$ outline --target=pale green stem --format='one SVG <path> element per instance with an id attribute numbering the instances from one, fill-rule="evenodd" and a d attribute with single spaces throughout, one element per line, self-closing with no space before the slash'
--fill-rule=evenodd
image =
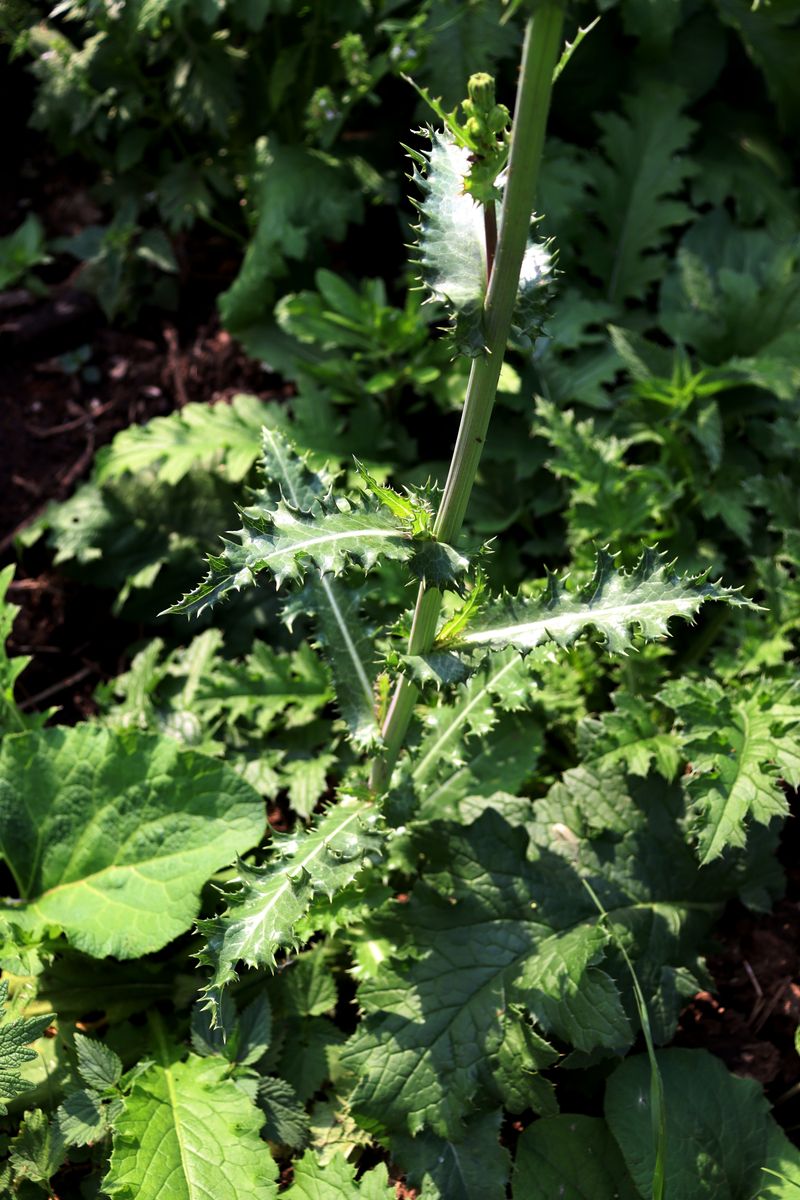
<path id="1" fill-rule="evenodd" d="M 554 72 L 560 50 L 563 19 L 562 3 L 542 3 L 527 26 L 512 131 L 512 139 L 497 249 L 485 305 L 486 351 L 473 361 L 457 440 L 433 534 L 442 542 L 452 543 L 460 532 L 475 479 L 488 428 L 512 320 L 522 262 L 528 239 L 542 154 Z M 400 753 L 418 694 L 415 685 L 405 676 L 400 677 L 383 726 L 384 749 L 373 765 L 370 785 L 378 794 L 386 789 L 395 762 Z M 410 654 L 422 654 L 433 645 L 441 603 L 441 591 L 420 586 L 408 649 Z"/>

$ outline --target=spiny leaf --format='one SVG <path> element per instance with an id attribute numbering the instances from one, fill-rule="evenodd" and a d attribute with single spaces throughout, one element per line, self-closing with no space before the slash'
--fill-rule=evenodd
<path id="1" fill-rule="evenodd" d="M 357 1181 L 355 1165 L 348 1162 L 342 1153 L 334 1154 L 323 1163 L 319 1161 L 313 1150 L 308 1150 L 294 1166 L 293 1183 L 286 1193 L 287 1200 L 362 1200 L 395 1200 L 395 1187 L 389 1183 L 387 1167 L 382 1163 L 365 1173 Z"/>
<path id="2" fill-rule="evenodd" d="M 779 783 L 782 777 L 792 788 L 800 785 L 800 687 L 795 683 L 763 681 L 744 685 L 729 681 L 724 687 L 712 678 L 699 681 L 673 681 L 662 692 L 660 698 L 675 710 L 681 724 L 679 738 L 692 769 L 683 782 L 691 802 L 692 828 L 703 865 L 718 857 L 726 846 L 744 847 L 749 819 L 764 824 L 788 814 L 788 803 Z"/>
<path id="3" fill-rule="evenodd" d="M 425 786 L 440 773 L 443 764 L 462 766 L 469 756 L 466 747 L 471 737 L 488 733 L 496 723 L 502 711 L 517 711 L 526 707 L 537 684 L 529 664 L 523 663 L 513 649 L 494 656 L 488 664 L 476 672 L 457 692 L 455 699 L 428 711 L 424 718 L 426 733 L 414 755 L 410 775 L 416 788 Z"/>
<path id="4" fill-rule="evenodd" d="M 199 587 L 167 611 L 191 616 L 199 614 L 232 591 L 255 585 L 257 574 L 269 571 L 279 585 L 286 579 L 301 583 L 310 568 L 323 573 L 340 574 L 349 564 L 356 562 L 369 570 L 380 558 L 409 559 L 414 549 L 409 533 L 393 516 L 376 504 L 342 501 L 338 504 L 329 498 L 322 502 L 317 501 L 309 514 L 293 509 L 281 500 L 273 511 L 241 510 L 243 525 L 237 533 L 239 542 L 226 541 L 222 556 L 209 556 L 210 573 Z"/>
<path id="5" fill-rule="evenodd" d="M 297 615 L 306 614 L 315 619 L 319 641 L 332 670 L 338 707 L 358 748 L 366 748 L 378 740 L 380 732 L 376 715 L 376 698 L 375 694 L 376 658 L 372 631 L 362 611 L 362 590 L 348 587 L 340 580 L 320 575 L 316 578 L 310 576 L 304 589 L 290 600 L 284 609 L 284 617 L 290 625 Z"/>
<path id="6" fill-rule="evenodd" d="M 52 1019 L 52 1014 L 34 1017 L 17 1017 L 9 1019 L 6 1013 L 6 1006 L 8 998 L 8 981 L 0 979 L 0 1116 L 8 1111 L 3 1101 L 11 1099 L 25 1092 L 29 1085 L 19 1076 L 18 1069 L 36 1058 L 36 1053 L 29 1045 L 41 1037 Z"/>
<path id="7" fill-rule="evenodd" d="M 524 654 L 549 640 L 565 648 L 592 627 L 601 635 L 609 651 L 623 654 L 633 646 L 632 634 L 635 629 L 647 640 L 666 636 L 670 617 L 678 616 L 690 620 L 706 600 L 722 600 L 735 605 L 750 605 L 736 590 L 708 580 L 708 572 L 695 576 L 674 574 L 673 565 L 655 550 L 646 550 L 631 573 L 615 570 L 614 557 L 605 550 L 599 552 L 593 578 L 587 586 L 576 591 L 567 590 L 566 580 L 551 575 L 544 591 L 537 596 L 529 597 L 504 595 L 486 604 L 469 625 L 448 648 L 469 652 L 515 647 Z"/>
<path id="8" fill-rule="evenodd" d="M 213 970 L 206 990 L 213 1008 L 221 989 L 236 977 L 236 965 L 241 961 L 250 966 L 275 966 L 275 952 L 296 942 L 295 926 L 306 913 L 316 895 L 332 896 L 354 879 L 365 866 L 379 858 L 381 850 L 380 817 L 371 803 L 347 796 L 326 811 L 311 830 L 291 836 L 274 835 L 272 858 L 261 868 L 238 863 L 238 890 L 227 894 L 229 908 L 220 916 L 197 923 L 207 941 L 198 959 Z"/>
<path id="9" fill-rule="evenodd" d="M 488 282 L 483 209 L 464 189 L 464 181 L 470 170 L 469 151 L 455 142 L 449 133 L 430 133 L 431 147 L 425 154 L 415 154 L 414 178 L 425 195 L 420 207 L 419 245 L 419 263 L 423 280 L 432 297 L 446 306 L 451 322 L 456 351 L 474 358 L 484 352 L 483 308 Z M 533 337 L 540 331 L 552 272 L 552 263 L 547 247 L 531 241 L 522 264 L 514 323 L 525 335 Z"/>

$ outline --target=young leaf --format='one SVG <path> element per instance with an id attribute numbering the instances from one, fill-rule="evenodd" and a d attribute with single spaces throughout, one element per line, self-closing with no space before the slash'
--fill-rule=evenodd
<path id="1" fill-rule="evenodd" d="M 334 1155 L 322 1166 L 311 1149 L 294 1165 L 293 1183 L 286 1193 L 287 1200 L 379 1200 L 393 1200 L 396 1194 L 394 1186 L 389 1183 L 387 1168 L 383 1163 L 362 1175 L 360 1180 L 356 1181 L 356 1167 L 339 1154 Z"/>
<path id="2" fill-rule="evenodd" d="M 221 989 L 236 977 L 236 965 L 241 961 L 250 966 L 275 966 L 275 952 L 295 942 L 295 926 L 307 912 L 315 896 L 323 894 L 329 897 L 352 881 L 361 870 L 380 855 L 379 815 L 372 804 L 347 796 L 325 812 L 310 831 L 283 837 L 274 834 L 272 858 L 262 867 L 249 867 L 239 863 L 238 890 L 228 894 L 229 907 L 221 916 L 199 922 L 198 927 L 207 940 L 199 960 L 213 970 L 207 989 L 213 1006 Z"/>
<path id="3" fill-rule="evenodd" d="M 11 1139 L 9 1161 L 17 1180 L 25 1180 L 44 1185 L 49 1192 L 49 1181 L 61 1165 L 65 1156 L 65 1144 L 57 1121 L 51 1121 L 42 1109 L 33 1109 L 26 1114 L 15 1137 Z"/>
<path id="4" fill-rule="evenodd" d="M 24 1093 L 29 1085 L 19 1076 L 19 1068 L 36 1059 L 36 1053 L 29 1045 L 40 1038 L 52 1019 L 52 1014 L 34 1017 L 20 1017 L 9 1019 L 6 1014 L 6 1005 L 8 998 L 8 981 L 4 979 L 0 981 L 0 1116 L 7 1112 L 5 1101 Z"/>
<path id="5" fill-rule="evenodd" d="M 449 132 L 431 134 L 431 149 L 426 153 L 412 155 L 422 170 L 415 169 L 414 177 L 425 195 L 420 207 L 419 262 L 423 281 L 433 298 L 443 303 L 451 319 L 456 352 L 475 357 L 484 352 L 483 308 L 488 282 L 483 208 L 464 189 L 464 181 L 470 169 L 469 151 L 455 142 Z M 522 263 L 514 323 L 527 337 L 534 337 L 541 331 L 552 273 L 552 262 L 547 246 L 531 241 Z"/>
<path id="6" fill-rule="evenodd" d="M 633 646 L 632 632 L 635 628 L 647 640 L 666 636 L 670 617 L 678 616 L 690 620 L 706 600 L 723 600 L 736 606 L 750 604 L 736 590 L 708 581 L 708 572 L 696 576 L 675 574 L 671 563 L 654 550 L 646 550 L 631 573 L 615 570 L 613 556 L 606 551 L 599 552 L 593 578 L 588 585 L 576 592 L 568 591 L 565 581 L 551 575 L 545 590 L 536 597 L 514 597 L 507 595 L 485 604 L 454 646 L 462 651 L 495 650 L 513 646 L 524 654 L 548 640 L 567 648 L 583 633 L 592 628 L 598 632 L 611 652 L 624 653 Z"/>
<path id="7" fill-rule="evenodd" d="M 228 1064 L 217 1058 L 200 1058 L 190 1054 L 187 1061 L 153 1065 L 137 1079 L 117 1121 L 110 1166 L 102 1186 L 104 1193 L 116 1200 L 219 1200 L 240 1200 L 244 1196 L 257 1200 L 269 1200 L 277 1195 L 277 1166 L 259 1133 L 264 1120 L 245 1094 L 228 1075 Z"/>
<path id="8" fill-rule="evenodd" d="M 16 881 L 24 904 L 14 903 L 14 920 L 25 927 L 55 926 L 63 929 L 74 946 L 90 954 L 130 958 L 155 951 L 189 928 L 197 912 L 200 889 L 212 874 L 260 841 L 265 825 L 264 805 L 257 793 L 223 763 L 191 751 L 182 751 L 173 739 L 130 731 L 114 732 L 86 723 L 73 728 L 52 728 L 7 738 L 0 752 L 0 850 Z"/>
<path id="9" fill-rule="evenodd" d="M 25 656 L 8 657 L 6 643 L 10 635 L 19 607 L 11 604 L 7 599 L 7 590 L 13 579 L 16 570 L 12 564 L 0 570 L 0 732 L 14 732 L 43 725 L 49 716 L 50 712 L 23 714 L 17 706 L 13 690 L 17 679 L 31 659 Z"/>
<path id="10" fill-rule="evenodd" d="M 99 1141 L 109 1132 L 108 1105 L 99 1093 L 90 1089 L 80 1089 L 68 1094 L 57 1110 L 56 1119 L 61 1136 L 66 1144 L 72 1146 L 85 1146 Z"/>
<path id="11" fill-rule="evenodd" d="M 764 824 L 788 814 L 788 803 L 779 783 L 782 778 L 792 787 L 800 786 L 800 690 L 796 684 L 774 683 L 766 679 L 757 684 L 723 686 L 711 678 L 696 682 L 675 680 L 662 691 L 660 698 L 675 710 L 682 727 L 678 735 L 692 772 L 683 779 L 691 803 L 692 827 L 703 866 L 719 856 L 726 846 L 744 847 L 748 820 Z"/>
<path id="12" fill-rule="evenodd" d="M 78 1062 L 78 1071 L 83 1081 L 88 1087 L 101 1091 L 115 1086 L 121 1078 L 123 1067 L 120 1058 L 112 1049 L 101 1042 L 76 1032 L 74 1039 Z"/>

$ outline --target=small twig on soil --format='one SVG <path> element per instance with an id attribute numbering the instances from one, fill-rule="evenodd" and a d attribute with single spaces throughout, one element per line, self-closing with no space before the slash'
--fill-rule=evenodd
<path id="1" fill-rule="evenodd" d="M 751 966 L 747 960 L 743 960 L 744 969 L 753 987 L 756 994 L 756 999 L 748 1019 L 748 1024 L 752 1024 L 756 1017 L 764 1001 L 764 992 Z"/>
<path id="2" fill-rule="evenodd" d="M 27 697 L 18 704 L 19 709 L 24 710 L 32 707 L 38 703 L 86 678 L 96 669 L 92 664 L 82 668 L 67 678 L 43 690 L 31 697 Z"/>
<path id="3" fill-rule="evenodd" d="M 72 466 L 58 481 L 59 492 L 66 492 L 83 473 L 91 462 L 94 455 L 95 445 L 94 431 L 90 430 L 87 436 L 87 441 L 83 452 Z"/>
<path id="4" fill-rule="evenodd" d="M 174 385 L 177 407 L 182 408 L 189 402 L 184 382 L 184 368 L 180 357 L 177 330 L 172 326 L 168 325 L 162 330 L 167 347 L 167 359 L 170 376 Z"/>
<path id="5" fill-rule="evenodd" d="M 41 489 L 34 483 L 18 475 L 12 475 L 12 483 L 16 486 L 21 488 L 29 494 L 37 498 L 41 496 Z"/>
<path id="6" fill-rule="evenodd" d="M 82 411 L 80 416 L 72 420 L 53 427 L 44 427 L 28 424 L 24 427 L 36 438 L 48 438 L 75 430 L 97 419 L 114 406 L 115 401 L 110 401 L 93 411 L 89 412 Z"/>
<path id="7" fill-rule="evenodd" d="M 792 981 L 791 977 L 785 977 L 775 989 L 772 997 L 769 1002 L 760 1014 L 758 1021 L 753 1027 L 755 1033 L 761 1029 L 772 1014 L 779 1001 Z"/>

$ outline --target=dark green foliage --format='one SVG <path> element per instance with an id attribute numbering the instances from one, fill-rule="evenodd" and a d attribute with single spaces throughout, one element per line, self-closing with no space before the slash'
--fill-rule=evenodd
<path id="1" fill-rule="evenodd" d="M 665 1119 L 666 1200 L 790 1200 L 800 1168 L 760 1089 L 705 1053 L 669 1047 L 688 999 L 715 986 L 705 962 L 726 904 L 767 912 L 784 887 L 775 848 L 800 779 L 800 706 L 795 679 L 800 612 L 798 195 L 786 149 L 798 131 L 795 0 L 610 1 L 558 80 L 534 231 L 547 247 L 547 310 L 516 324 L 462 539 L 445 546 L 433 533 L 468 365 L 436 326 L 449 319 L 457 348 L 481 359 L 486 258 L 456 145 L 434 132 L 423 206 L 420 256 L 434 304 L 407 290 L 390 245 L 374 235 L 374 206 L 399 199 L 398 142 L 417 99 L 394 75 L 402 70 L 451 110 L 474 69 L 496 72 L 498 98 L 510 106 L 524 5 L 449 1 L 298 6 L 293 0 L 158 0 L 118 6 L 99 0 L 34 24 L 24 3 L 15 45 L 36 69 L 36 123 L 109 174 L 107 223 L 77 246 L 110 310 L 136 301 L 131 262 L 171 280 L 170 238 L 205 220 L 235 227 L 243 267 L 219 303 L 228 326 L 297 389 L 287 402 L 196 405 L 119 434 L 71 500 L 48 510 L 35 529 L 84 586 L 112 588 L 121 614 L 145 623 L 125 671 L 98 689 L 98 716 L 72 730 L 51 729 L 14 700 L 23 658 L 0 657 L 0 846 L 8 873 L 0 940 L 11 1010 L 0 1026 L 5 1186 L 14 1197 L 92 1194 L 170 1200 L 189 1196 L 389 1200 L 400 1178 L 424 1200 L 649 1199 L 659 1195 L 657 1127 Z M 415 684 L 413 722 L 384 796 L 365 786 L 402 673 Z M 419 581 L 442 594 L 437 639 L 427 654 L 407 651 Z M 640 995 L 655 1046 L 665 1111 L 654 1113 L 651 1062 L 640 1054 Z M 29 225 L 18 267 L 30 272 L 44 247 Z M 206 609 L 228 596 L 198 632 L 173 614 Z M 586 2 L 569 15 L 568 38 L 597 14 Z M 210 577 L 178 605 L 209 552 Z M 0 626 L 7 635 L 17 609 L 0 596 Z"/>

